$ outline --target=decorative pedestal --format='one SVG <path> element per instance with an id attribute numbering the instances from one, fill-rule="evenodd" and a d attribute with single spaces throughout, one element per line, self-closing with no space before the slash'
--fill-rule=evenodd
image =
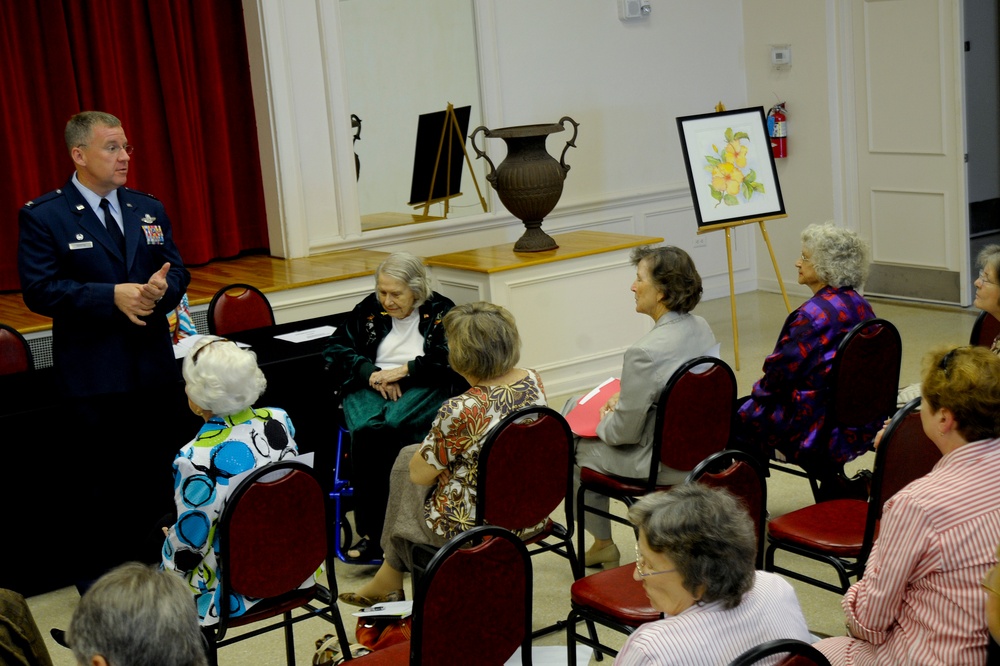
<path id="1" fill-rule="evenodd" d="M 485 300 L 504 306 L 515 316 L 523 343 L 520 366 L 534 368 L 540 372 L 549 395 L 559 395 L 589 389 L 610 376 L 620 374 L 623 351 L 651 328 L 651 319 L 635 311 L 635 300 L 629 289 L 636 276 L 629 257 L 634 247 L 661 243 L 663 238 L 590 231 L 580 231 L 555 235 L 558 249 L 528 254 L 516 254 L 512 243 L 429 257 L 426 261 L 438 283 L 438 290 L 458 303 Z"/>

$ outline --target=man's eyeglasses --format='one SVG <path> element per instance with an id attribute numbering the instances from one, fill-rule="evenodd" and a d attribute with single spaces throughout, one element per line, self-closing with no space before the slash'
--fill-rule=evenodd
<path id="1" fill-rule="evenodd" d="M 112 144 L 106 145 L 101 149 L 113 156 L 117 156 L 120 151 L 124 151 L 126 155 L 132 156 L 135 147 L 131 144 L 126 143 L 122 145 Z M 76 147 L 84 148 L 89 146 L 88 144 L 81 144 Z"/>
<path id="2" fill-rule="evenodd" d="M 636 560 L 635 562 L 637 571 L 640 577 L 646 577 L 674 572 L 676 571 L 676 568 L 662 571 L 652 571 L 646 572 L 645 569 L 646 565 L 644 557 L 641 554 L 639 550 L 638 543 L 635 547 Z"/>

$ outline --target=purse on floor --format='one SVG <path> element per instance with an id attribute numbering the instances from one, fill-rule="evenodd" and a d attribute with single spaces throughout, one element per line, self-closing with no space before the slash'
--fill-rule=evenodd
<path id="1" fill-rule="evenodd" d="M 357 642 L 374 651 L 411 639 L 412 616 L 400 619 L 362 617 L 357 620 L 356 636 Z"/>

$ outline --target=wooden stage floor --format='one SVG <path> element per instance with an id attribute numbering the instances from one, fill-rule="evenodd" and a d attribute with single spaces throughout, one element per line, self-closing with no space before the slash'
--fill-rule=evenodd
<path id="1" fill-rule="evenodd" d="M 192 278 L 188 290 L 189 303 L 193 306 L 207 304 L 219 289 L 232 283 L 248 283 L 267 293 L 374 274 L 378 264 L 390 253 L 358 249 L 331 253 L 298 259 L 284 259 L 261 255 L 256 255 L 212 262 L 201 267 L 189 268 Z M 51 328 L 51 319 L 31 312 L 25 305 L 20 292 L 0 293 L 0 322 L 15 328 L 23 334 L 45 331 Z"/>

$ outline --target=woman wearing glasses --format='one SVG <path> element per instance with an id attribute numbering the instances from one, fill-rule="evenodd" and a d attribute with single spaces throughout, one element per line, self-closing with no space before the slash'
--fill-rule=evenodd
<path id="1" fill-rule="evenodd" d="M 174 489 L 177 518 L 175 524 L 163 530 L 166 536 L 162 550 L 162 564 L 165 569 L 175 571 L 184 578 L 195 599 L 201 623 L 207 626 L 217 623 L 219 601 L 218 539 L 214 538 L 218 519 L 231 487 L 229 480 L 245 471 L 297 455 L 293 426 L 286 412 L 280 409 L 251 407 L 266 388 L 266 379 L 257 364 L 255 354 L 223 338 L 207 336 L 195 343 L 185 358 L 182 369 L 190 410 L 206 421 L 192 441 L 183 447 L 174 460 Z M 257 601 L 234 594 L 228 601 L 234 617 L 242 614 Z"/>
<path id="2" fill-rule="evenodd" d="M 911 664 L 934 665 L 985 664 L 987 656 L 987 595 L 980 583 L 996 589 L 993 577 L 983 578 L 996 562 L 994 551 L 1000 536 L 1000 359 L 981 346 L 935 349 L 923 359 L 921 419 L 924 432 L 944 455 L 929 473 L 898 491 L 884 507 L 877 539 L 862 579 L 849 588 L 841 604 L 846 614 L 848 636 L 825 639 L 815 645 L 835 664 Z"/>
<path id="3" fill-rule="evenodd" d="M 973 305 L 988 314 L 996 320 L 1000 321 L 1000 245 L 994 244 L 983 247 L 978 256 L 977 263 L 980 270 L 977 278 L 974 283 L 976 290 Z M 901 388 L 897 397 L 897 406 L 901 407 L 913 399 L 920 396 L 920 383 L 917 382 Z M 989 351 L 1000 356 L 1000 333 L 991 342 Z M 980 339 L 977 344 L 985 344 L 985 340 Z M 886 426 L 890 419 L 885 422 Z"/>
<path id="4" fill-rule="evenodd" d="M 793 588 L 778 575 L 754 570 L 757 547 L 751 518 L 737 500 L 726 492 L 691 483 L 642 497 L 629 511 L 629 518 L 639 529 L 634 579 L 642 584 L 652 606 L 666 615 L 662 620 L 642 625 L 627 639 L 615 662 L 616 666 L 651 666 L 657 664 L 726 664 L 750 648 L 767 641 L 788 638 L 811 642 L 811 637 Z"/>
<path id="5" fill-rule="evenodd" d="M 857 324 L 875 316 L 871 306 L 858 292 L 867 278 L 870 260 L 868 247 L 855 232 L 829 224 L 808 226 L 801 234 L 802 252 L 796 263 L 799 284 L 809 287 L 814 295 L 787 317 L 773 352 L 764 360 L 763 373 L 739 408 L 737 422 L 739 447 L 766 460 L 776 458 L 798 464 L 820 480 L 820 491 L 829 497 L 853 493 L 867 497 L 867 478 L 858 477 L 854 488 L 843 476 L 842 465 L 864 453 L 881 425 L 878 421 L 864 427 L 845 430 L 835 429 L 829 441 L 819 441 L 828 409 L 828 378 L 839 341 Z"/>
<path id="6" fill-rule="evenodd" d="M 1000 245 L 993 244 L 984 247 L 978 255 L 979 275 L 975 283 L 976 290 L 973 306 L 983 310 L 996 319 L 1000 321 Z M 990 350 L 995 354 L 1000 355 L 1000 334 L 993 340 Z"/>

